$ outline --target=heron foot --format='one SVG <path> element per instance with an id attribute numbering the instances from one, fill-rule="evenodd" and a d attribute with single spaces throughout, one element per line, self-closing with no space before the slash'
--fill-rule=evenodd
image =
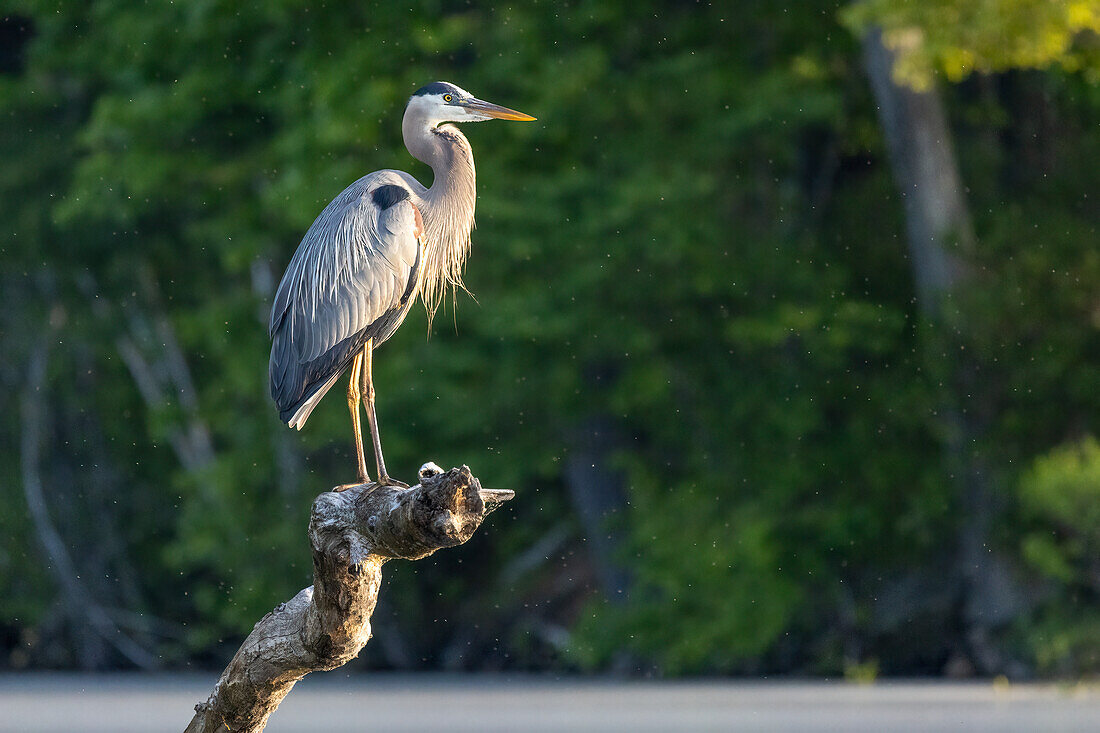
<path id="1" fill-rule="evenodd" d="M 358 482 L 343 484 L 337 486 L 332 489 L 333 492 L 341 492 L 351 488 L 362 486 L 371 483 L 369 478 L 363 477 Z"/>
<path id="2" fill-rule="evenodd" d="M 392 486 L 400 488 L 409 488 L 408 484 L 392 478 L 387 475 L 382 475 L 375 485 L 386 486 Z"/>

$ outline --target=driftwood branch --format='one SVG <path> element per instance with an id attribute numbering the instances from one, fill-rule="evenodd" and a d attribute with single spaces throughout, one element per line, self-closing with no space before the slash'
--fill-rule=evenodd
<path id="1" fill-rule="evenodd" d="M 314 502 L 308 532 L 313 552 L 314 584 L 261 618 L 221 676 L 208 700 L 196 706 L 196 713 L 185 733 L 224 731 L 260 731 L 294 684 L 311 671 L 334 669 L 355 658 L 371 636 L 370 619 L 377 601 L 383 564 L 390 559 L 421 559 L 440 549 L 466 543 L 492 509 L 515 495 L 509 490 L 484 490 L 466 466 L 445 472 L 428 463 L 420 472 L 421 483 L 409 489 L 371 484 L 319 495 Z"/>

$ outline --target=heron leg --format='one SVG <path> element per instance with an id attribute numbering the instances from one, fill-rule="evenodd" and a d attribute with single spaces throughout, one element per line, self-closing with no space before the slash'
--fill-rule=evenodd
<path id="1" fill-rule="evenodd" d="M 380 440 L 375 409 L 375 390 L 373 385 L 372 364 L 373 340 L 368 340 L 363 350 L 362 387 L 362 393 L 374 450 L 379 478 L 378 483 L 382 485 L 398 486 L 407 488 L 407 485 L 390 477 L 385 466 Z"/>
<path id="2" fill-rule="evenodd" d="M 369 479 L 366 467 L 360 417 L 359 406 L 361 395 L 360 381 L 363 361 L 363 354 L 358 354 L 353 359 L 347 393 L 348 405 L 351 416 L 357 460 L 358 479 L 360 483 L 367 483 Z"/>

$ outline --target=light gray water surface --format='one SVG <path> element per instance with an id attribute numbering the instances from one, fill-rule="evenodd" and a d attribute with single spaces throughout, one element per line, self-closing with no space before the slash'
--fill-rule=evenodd
<path id="1" fill-rule="evenodd" d="M 268 724 L 268 733 L 452 731 L 473 732 L 630 731 L 636 733 L 692 731 L 833 731 L 844 732 L 1036 731 L 1097 733 L 1100 729 L 1100 687 L 977 683 L 887 682 L 864 686 L 843 683 L 712 681 L 658 682 L 499 676 L 359 675 L 313 674 L 294 689 Z M 131 675 L 13 674 L 0 677 L 0 731 L 26 733 L 73 733 L 182 731 L 191 718 L 193 705 L 207 696 L 217 675 Z"/>

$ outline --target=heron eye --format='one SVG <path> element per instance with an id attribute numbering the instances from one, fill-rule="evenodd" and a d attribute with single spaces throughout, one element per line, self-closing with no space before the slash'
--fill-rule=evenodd
<path id="1" fill-rule="evenodd" d="M 445 94 L 443 98 L 445 102 L 451 102 L 453 98 L 451 94 Z"/>

